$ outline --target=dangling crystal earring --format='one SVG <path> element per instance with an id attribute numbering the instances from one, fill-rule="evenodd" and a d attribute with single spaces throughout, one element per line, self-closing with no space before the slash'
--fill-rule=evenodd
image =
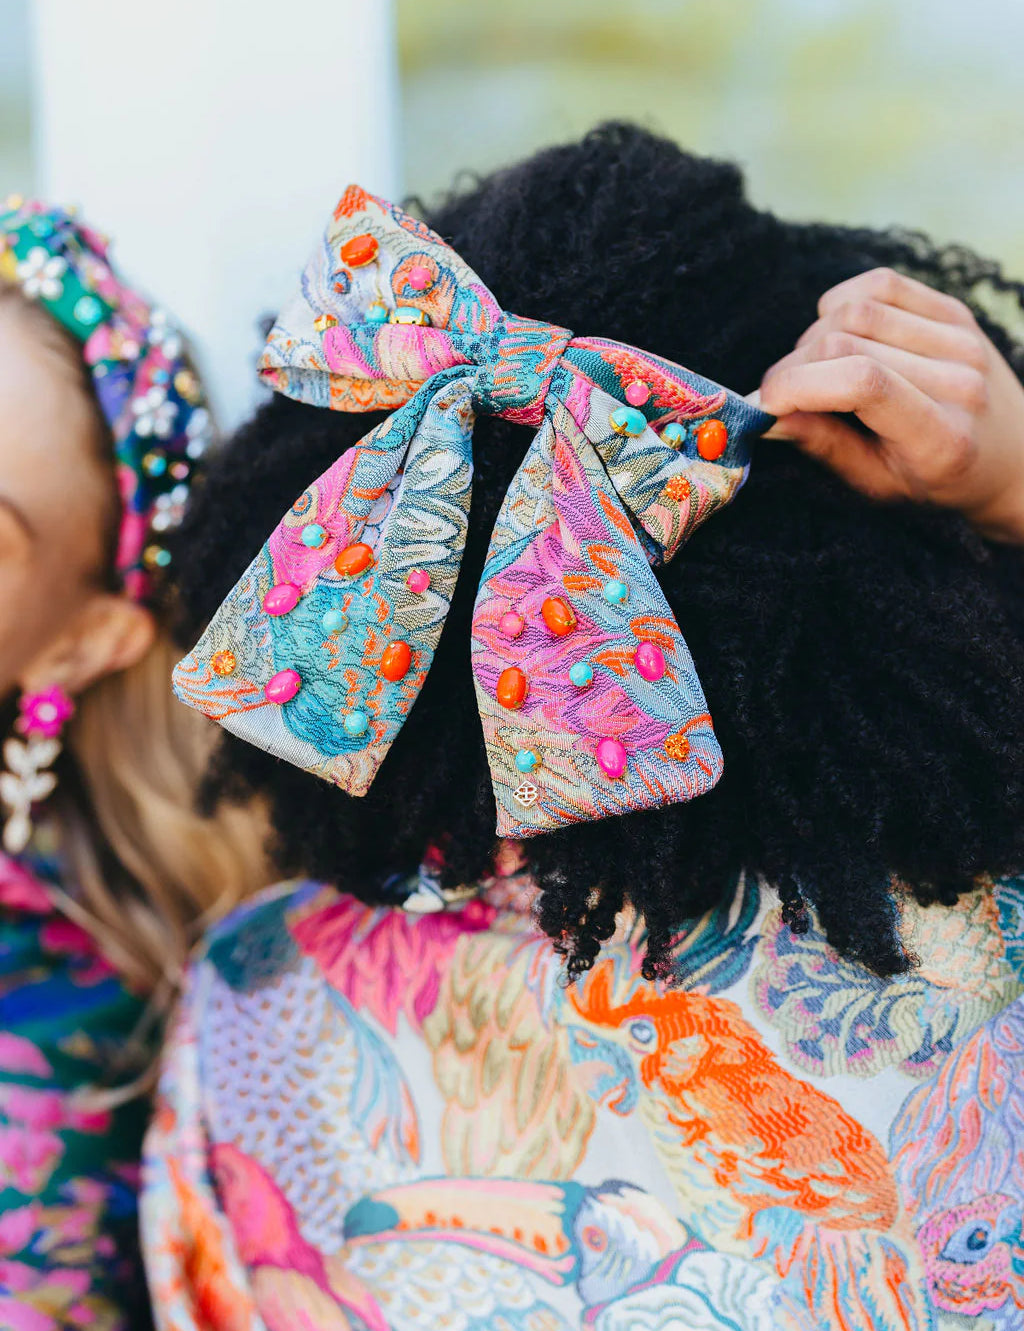
<path id="1" fill-rule="evenodd" d="M 58 684 L 37 693 L 23 694 L 19 701 L 19 716 L 14 728 L 26 737 L 24 742 L 11 736 L 3 745 L 3 754 L 8 770 L 0 774 L 0 798 L 9 811 L 3 832 L 3 845 L 8 854 L 17 855 L 25 849 L 32 835 L 32 807 L 52 794 L 57 782 L 55 774 L 48 770 L 61 751 L 60 733 L 75 709 L 72 700 Z"/>

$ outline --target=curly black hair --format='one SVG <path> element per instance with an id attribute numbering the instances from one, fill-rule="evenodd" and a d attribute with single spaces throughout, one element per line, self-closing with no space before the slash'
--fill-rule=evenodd
<path id="1" fill-rule="evenodd" d="M 686 921 L 731 898 L 742 869 L 775 885 L 792 928 L 805 927 L 809 902 L 833 946 L 884 975 L 912 966 L 898 935 L 898 893 L 910 889 L 922 903 L 952 902 L 982 874 L 1018 871 L 1024 855 L 1024 554 L 985 543 L 958 515 L 915 505 L 873 505 L 786 444 L 765 441 L 757 449 L 750 481 L 732 506 L 714 517 L 658 576 L 695 658 L 727 762 L 718 788 L 692 803 L 576 826 L 532 839 L 525 845 L 541 891 L 538 918 L 577 974 L 592 964 L 626 901 L 643 914 L 648 932 L 645 974 L 664 974 L 673 933 Z M 988 335 L 1021 373 L 1021 351 L 977 302 L 987 287 L 1024 310 L 1024 289 L 961 247 L 938 249 L 920 234 L 786 223 L 750 205 L 737 167 L 687 154 L 672 143 L 629 125 L 611 124 L 481 180 L 426 213 L 428 222 L 477 270 L 506 308 L 576 330 L 636 344 L 746 393 L 812 321 L 823 290 L 879 264 L 899 268 L 968 302 Z M 426 685 L 367 797 L 355 799 L 227 736 L 213 783 L 221 790 L 239 780 L 270 798 L 280 867 L 329 880 L 368 902 L 383 901 L 388 876 L 414 870 L 428 842 L 443 842 L 449 886 L 484 875 L 495 851 L 495 809 L 471 679 L 469 641 L 474 594 L 497 509 L 531 437 L 523 427 L 486 417 L 475 428 L 476 469 L 469 535 L 459 587 Z M 381 418 L 323 411 L 276 397 L 246 423 L 211 469 L 174 552 L 190 644 L 296 494 Z"/>

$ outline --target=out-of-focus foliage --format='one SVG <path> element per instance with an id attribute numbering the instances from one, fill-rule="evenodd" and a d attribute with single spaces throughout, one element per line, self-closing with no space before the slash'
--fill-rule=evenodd
<path id="1" fill-rule="evenodd" d="M 25 190 L 31 187 L 30 129 L 29 122 L 28 0 L 0 0 L 0 198 L 16 190 Z"/>
<path id="2" fill-rule="evenodd" d="M 600 119 L 621 115 L 648 125 L 697 150 L 738 159 L 746 168 L 754 199 L 789 216 L 853 222 L 918 224 L 944 240 L 961 239 L 1024 275 L 1024 0 L 395 0 L 402 72 L 405 179 L 409 192 L 436 193 L 458 169 L 484 170 L 551 142 L 576 135 Z M 0 193 L 32 185 L 28 106 L 28 0 L 0 0 Z"/>
<path id="3" fill-rule="evenodd" d="M 741 161 L 756 201 L 793 217 L 876 224 L 896 222 L 923 227 L 941 240 L 962 240 L 1024 274 L 1024 3 L 1020 0 L 504 0 L 396 0 L 403 81 L 406 185 L 428 196 L 448 184 L 455 168 L 485 169 L 580 132 L 601 118 L 625 116 L 667 133 L 688 147 Z"/>

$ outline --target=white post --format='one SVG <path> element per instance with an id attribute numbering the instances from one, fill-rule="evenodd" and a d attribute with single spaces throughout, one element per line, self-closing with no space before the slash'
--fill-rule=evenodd
<path id="1" fill-rule="evenodd" d="M 391 0 L 47 0 L 34 0 L 35 142 L 38 192 L 50 201 L 80 204 L 84 216 L 115 239 L 114 256 L 127 277 L 163 302 L 191 335 L 221 423 L 231 427 L 259 400 L 252 367 L 260 344 L 257 321 L 276 310 L 288 293 L 344 185 L 352 180 L 393 198 L 397 191 L 397 77 Z"/>

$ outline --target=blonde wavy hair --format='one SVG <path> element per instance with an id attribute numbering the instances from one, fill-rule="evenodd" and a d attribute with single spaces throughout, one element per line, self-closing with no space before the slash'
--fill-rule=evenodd
<path id="1" fill-rule="evenodd" d="M 161 999 L 177 990 L 188 952 L 202 931 L 270 880 L 264 849 L 268 823 L 259 805 L 220 802 L 211 815 L 199 814 L 195 799 L 219 732 L 204 718 L 179 704 L 169 686 L 170 671 L 180 652 L 163 633 L 141 662 L 125 671 L 105 677 L 81 696 L 67 735 L 68 749 L 80 776 L 85 800 L 65 799 L 56 804 L 62 854 L 78 896 L 61 895 L 62 907 L 97 938 L 105 955 L 132 987 Z"/>
<path id="2" fill-rule="evenodd" d="M 204 928 L 268 882 L 270 873 L 264 850 L 269 825 L 261 805 L 220 802 L 210 814 L 199 812 L 197 798 L 218 732 L 205 718 L 176 702 L 170 686 L 171 670 L 178 653 L 167 625 L 172 617 L 169 603 L 155 610 L 159 630 L 153 645 L 138 664 L 97 681 L 76 700 L 76 713 L 67 730 L 62 784 L 47 810 L 70 887 L 56 889 L 57 906 L 94 936 L 102 951 L 132 989 L 151 998 L 150 1011 L 158 1016 L 169 1004 L 179 984 L 189 950 Z M 0 302 L 13 301 L 32 331 L 78 366 L 82 388 L 94 406 L 99 454 L 104 462 L 111 457 L 109 436 L 76 342 L 44 311 L 0 279 Z M 119 511 L 111 469 L 111 512 L 108 524 L 115 533 Z"/>

